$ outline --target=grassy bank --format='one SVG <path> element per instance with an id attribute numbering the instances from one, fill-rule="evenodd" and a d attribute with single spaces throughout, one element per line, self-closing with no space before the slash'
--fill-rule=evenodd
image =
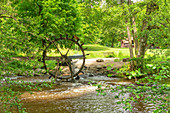
<path id="1" fill-rule="evenodd" d="M 85 57 L 89 59 L 92 58 L 100 58 L 115 57 L 119 57 L 120 59 L 129 57 L 129 48 L 113 48 L 100 45 L 96 44 L 87 44 L 89 45 L 84 45 L 83 48 L 88 48 L 85 50 L 85 54 L 90 54 Z M 170 58 L 170 49 L 163 49 L 165 50 L 159 49 L 148 49 L 147 53 L 146 51 L 146 55 L 145 57 L 153 56 L 155 54 L 159 54 L 160 58 L 158 58 L 158 60 L 162 60 L 163 58 L 161 57 L 165 57 Z M 21 56 L 26 56 L 23 52 L 17 51 L 15 52 L 9 50 L 9 52 L 13 52 L 11 55 L 14 57 Z M 70 49 L 69 54 L 70 55 L 82 54 L 80 53 L 82 52 L 78 51 L 78 48 L 77 48 L 73 49 Z M 56 52 L 56 49 L 52 50 L 50 53 L 46 53 L 50 56 L 60 56 L 60 54 Z M 68 48 L 64 48 L 59 50 L 62 52 L 60 53 L 65 54 L 67 52 Z M 165 53 L 164 56 L 160 53 Z"/>
<path id="2" fill-rule="evenodd" d="M 87 50 L 85 50 L 86 55 L 87 54 L 91 54 L 90 55 L 86 57 L 89 58 L 98 58 L 113 57 L 125 58 L 129 57 L 129 48 L 113 48 L 100 45 L 96 45 L 94 44 L 92 45 L 85 45 L 82 47 L 86 48 L 87 46 Z M 161 57 L 157 59 L 162 59 L 162 57 L 165 57 L 170 58 L 170 50 L 168 49 L 163 49 L 165 50 L 159 49 L 148 49 L 146 53 L 146 54 L 145 58 L 146 57 L 152 56 L 156 54 L 160 56 Z"/>
<path id="3" fill-rule="evenodd" d="M 98 58 L 113 57 L 125 58 L 129 57 L 129 49 L 127 48 L 113 48 L 100 45 L 96 45 L 92 44 L 94 45 L 85 45 L 82 47 L 86 48 L 87 46 L 87 50 L 85 50 L 85 53 L 90 55 L 87 56 L 87 58 Z"/>

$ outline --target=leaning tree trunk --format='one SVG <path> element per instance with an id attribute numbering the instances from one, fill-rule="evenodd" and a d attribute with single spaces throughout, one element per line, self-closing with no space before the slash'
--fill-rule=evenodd
<path id="1" fill-rule="evenodd" d="M 130 32 L 130 28 L 128 24 L 127 26 L 127 31 L 129 43 L 129 48 L 130 54 L 130 58 L 133 58 L 134 55 L 133 54 L 132 39 Z"/>
<path id="2" fill-rule="evenodd" d="M 128 36 L 129 44 L 130 58 L 132 59 L 134 55 L 133 54 L 132 40 L 132 38 L 130 34 L 130 29 L 128 24 L 127 26 L 127 30 Z M 134 62 L 132 60 L 130 63 L 130 70 L 134 70 Z"/>
<path id="3" fill-rule="evenodd" d="M 152 20 L 151 19 L 150 14 L 151 16 L 151 13 L 157 10 L 159 10 L 159 6 L 155 3 L 153 2 L 151 2 L 147 4 L 146 15 L 146 17 L 143 21 L 141 31 L 142 32 L 145 30 L 150 30 L 148 29 L 149 25 L 148 27 L 148 21 Z M 147 43 L 148 37 L 146 33 L 144 37 L 143 35 L 140 39 L 139 49 L 138 53 L 138 57 L 144 58 L 145 56 L 147 45 Z M 140 62 L 141 70 L 143 68 L 144 64 L 144 60 L 141 60 Z"/>
<path id="4" fill-rule="evenodd" d="M 139 49 L 139 43 L 137 35 L 137 30 L 136 26 L 135 17 L 133 17 L 132 20 L 132 24 L 134 27 L 132 31 L 134 44 L 135 52 L 135 56 L 137 57 Z"/>
<path id="5" fill-rule="evenodd" d="M 129 44 L 130 58 L 132 59 L 134 57 L 133 52 L 132 42 L 132 38 L 130 33 L 130 29 L 129 25 L 126 26 L 128 27 L 126 27 L 127 29 L 128 38 Z M 131 61 L 130 64 L 130 70 L 134 70 L 134 61 Z M 128 0 L 128 5 L 131 5 L 131 0 Z M 132 19 L 131 18 L 127 20 L 126 24 L 127 22 L 128 25 L 128 21 L 128 20 Z"/>
<path id="6" fill-rule="evenodd" d="M 148 21 L 152 20 L 151 19 L 150 14 L 151 16 L 151 13 L 157 10 L 159 10 L 159 6 L 155 3 L 153 2 L 151 2 L 147 4 L 146 15 L 146 17 L 143 21 L 141 31 L 142 32 L 145 30 L 149 30 L 147 29 L 148 23 Z M 144 58 L 146 50 L 148 36 L 146 35 L 140 38 L 140 43 L 139 47 L 140 45 L 138 53 L 138 57 L 140 57 Z"/>
<path id="7" fill-rule="evenodd" d="M 134 44 L 135 52 L 135 57 L 138 58 L 139 46 L 139 40 L 137 36 L 137 30 L 136 26 L 135 17 L 133 17 L 132 20 L 133 29 L 132 32 Z M 140 60 L 138 59 L 137 58 L 134 62 L 134 70 L 139 68 L 138 65 L 139 63 L 140 65 Z"/>

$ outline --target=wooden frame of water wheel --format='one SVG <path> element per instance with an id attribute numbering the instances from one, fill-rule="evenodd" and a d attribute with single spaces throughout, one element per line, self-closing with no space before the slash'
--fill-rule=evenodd
<path id="1" fill-rule="evenodd" d="M 68 34 L 64 39 L 60 34 L 60 38 L 56 38 L 53 40 L 49 40 L 50 43 L 47 45 L 43 52 L 43 63 L 46 70 L 50 77 L 49 78 L 53 77 L 59 79 L 65 79 L 67 80 L 71 78 L 73 81 L 74 79 L 74 77 L 78 76 L 81 71 L 82 73 L 83 66 L 84 68 L 85 60 L 85 53 L 83 48 L 83 44 L 81 44 L 79 43 L 79 39 L 78 37 L 74 35 L 72 38 L 68 38 Z M 66 52 L 64 55 L 58 46 L 60 42 L 64 41 L 66 43 L 68 41 L 70 42 Z M 79 49 L 81 53 L 80 55 L 69 55 L 70 49 L 72 49 L 73 44 L 75 44 Z M 57 52 L 60 55 L 58 56 L 48 56 L 47 52 L 50 48 L 51 46 L 55 47 Z M 55 69 L 55 73 L 54 70 L 50 70 L 47 62 L 50 60 L 53 60 L 56 65 Z M 69 74 L 66 76 L 65 77 L 62 73 L 61 66 L 63 66 L 68 67 L 69 71 Z M 82 59 L 81 65 L 80 63 L 78 67 L 75 67 L 76 63 L 75 59 Z M 75 72 L 75 68 L 77 69 Z M 74 58 L 74 62 L 73 60 Z"/>

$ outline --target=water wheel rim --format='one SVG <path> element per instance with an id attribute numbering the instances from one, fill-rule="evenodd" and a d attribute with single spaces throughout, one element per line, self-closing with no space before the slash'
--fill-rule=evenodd
<path id="1" fill-rule="evenodd" d="M 45 55 L 47 51 L 52 44 L 56 44 L 57 41 L 62 40 L 68 40 L 76 44 L 80 50 L 82 54 L 82 61 L 81 65 L 79 69 L 76 73 L 71 73 L 71 72 L 69 73 L 72 74 L 73 77 L 78 76 L 79 73 L 82 72 L 83 68 L 85 64 L 85 53 L 83 48 L 83 44 L 81 44 L 76 40 L 75 40 L 72 38 L 73 39 L 69 38 L 63 38 L 59 37 L 61 38 L 56 38 L 55 40 L 51 41 L 50 42 L 48 46 L 46 46 L 45 51 L 44 49 Z M 69 77 L 58 77 L 57 75 L 57 78 L 64 79 L 64 78 L 67 79 L 71 78 L 71 75 Z M 50 75 L 50 73 L 48 71 L 47 66 L 45 62 L 45 59 L 43 59 L 44 61 L 45 68 Z M 68 56 L 65 56 L 61 54 L 62 59 L 63 57 L 68 58 Z"/>

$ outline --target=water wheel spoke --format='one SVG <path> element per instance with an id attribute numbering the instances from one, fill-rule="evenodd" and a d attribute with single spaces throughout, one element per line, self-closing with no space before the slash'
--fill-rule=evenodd
<path id="1" fill-rule="evenodd" d="M 68 62 L 65 62 L 69 68 L 70 70 L 71 68 L 71 64 L 69 60 Z M 71 70 L 69 71 L 72 72 Z"/>
<path id="2" fill-rule="evenodd" d="M 57 63 L 55 76 L 57 78 L 58 75 L 60 75 L 60 71 L 59 60 Z"/>
<path id="3" fill-rule="evenodd" d="M 60 55 L 63 56 L 63 55 L 57 45 L 54 43 L 54 44 L 56 48 L 58 52 L 59 50 Z"/>
<path id="4" fill-rule="evenodd" d="M 72 42 L 70 46 L 65 55 L 66 57 L 68 53 L 72 46 L 73 42 Z"/>
<path id="5" fill-rule="evenodd" d="M 49 79 L 52 77 L 56 78 L 55 77 L 55 75 L 50 72 L 49 71 L 49 76 L 50 74 Z"/>
<path id="6" fill-rule="evenodd" d="M 68 64 L 71 75 L 72 81 L 73 79 L 73 74 L 74 74 L 71 66 L 71 62 L 70 61 L 66 63 Z"/>

